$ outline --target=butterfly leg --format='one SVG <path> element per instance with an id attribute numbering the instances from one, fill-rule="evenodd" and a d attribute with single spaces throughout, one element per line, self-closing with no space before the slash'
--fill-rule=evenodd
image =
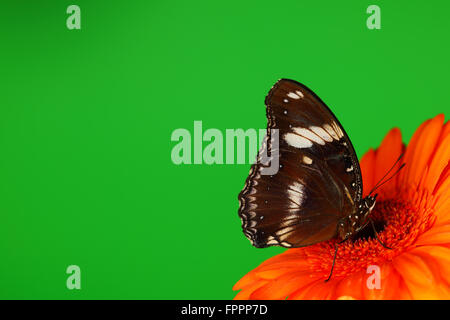
<path id="1" fill-rule="evenodd" d="M 375 227 L 374 223 L 372 219 L 369 219 L 373 230 L 376 238 L 377 240 L 384 248 L 392 250 L 393 249 L 387 246 L 379 239 L 378 234 Z"/>
<path id="2" fill-rule="evenodd" d="M 338 245 L 343 243 L 344 242 L 350 238 L 345 238 L 344 240 L 340 241 L 340 242 L 335 244 L 335 251 L 333 260 L 332 265 L 329 276 L 325 281 L 326 282 L 328 282 L 330 280 L 334 269 L 335 263 L 336 258 L 338 249 Z"/>
<path id="3" fill-rule="evenodd" d="M 333 260 L 332 265 L 329 276 L 325 281 L 326 282 L 328 282 L 330 279 L 332 275 L 335 264 L 335 262 L 337 254 L 338 248 L 338 244 L 335 244 L 335 251 Z"/>

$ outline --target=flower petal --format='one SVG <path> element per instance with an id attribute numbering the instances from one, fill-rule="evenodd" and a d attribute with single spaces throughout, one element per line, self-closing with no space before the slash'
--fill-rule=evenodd
<path id="1" fill-rule="evenodd" d="M 239 290 L 251 285 L 255 282 L 259 280 L 259 279 L 255 274 L 253 271 L 251 271 L 243 277 L 233 286 L 232 290 Z"/>
<path id="2" fill-rule="evenodd" d="M 406 169 L 403 173 L 402 180 L 408 187 L 416 187 L 419 183 L 425 169 L 428 164 L 430 159 L 433 154 L 443 126 L 444 119 L 444 115 L 441 114 L 430 120 L 425 122 L 416 132 L 411 140 L 410 144 L 407 149 L 405 156 Z"/>
<path id="3" fill-rule="evenodd" d="M 303 272 L 291 272 L 269 282 L 256 290 L 251 294 L 250 298 L 258 300 L 275 300 L 286 299 L 289 295 L 297 290 L 302 288 L 317 280 L 317 277 L 312 277 L 311 272 L 307 271 Z"/>
<path id="4" fill-rule="evenodd" d="M 441 225 L 450 224 L 450 197 L 446 196 L 448 197 L 441 197 L 437 202 L 435 206 L 435 212 L 436 220 L 434 226 L 436 227 Z M 449 184 L 449 190 L 450 188 L 450 183 Z M 450 182 L 450 178 L 449 181 Z"/>
<path id="5" fill-rule="evenodd" d="M 411 172 L 411 166 L 412 160 L 416 152 L 415 152 L 422 133 L 429 123 L 430 123 L 431 119 L 424 122 L 417 128 L 412 137 L 406 149 L 403 162 L 407 164 L 405 168 L 400 174 L 399 179 L 400 183 L 404 184 L 407 182 L 407 178 L 409 175 L 410 170 Z"/>
<path id="6" fill-rule="evenodd" d="M 296 292 L 289 296 L 289 300 L 325 300 L 330 299 L 334 296 L 334 292 L 336 287 L 337 280 L 331 279 L 326 283 L 322 278 L 312 283 L 306 287 L 296 291 Z"/>
<path id="7" fill-rule="evenodd" d="M 397 128 L 392 128 L 388 133 L 383 140 L 380 146 L 376 151 L 376 161 L 374 177 L 374 182 L 377 183 L 381 180 L 392 167 L 396 161 L 402 153 L 403 149 L 402 136 L 400 130 Z M 393 192 L 397 186 L 396 179 L 392 179 L 389 183 L 384 184 L 377 192 L 379 193 L 388 194 L 389 196 L 393 196 Z M 396 167 L 398 168 L 401 164 L 399 162 Z"/>
<path id="8" fill-rule="evenodd" d="M 450 275 L 448 271 L 448 267 L 450 264 L 450 248 L 441 246 L 425 246 L 414 249 L 414 253 L 422 257 L 431 267 L 435 276 L 440 278 L 440 280 L 445 282 L 444 286 L 449 290 L 450 280 Z M 445 298 L 450 299 L 450 295 Z"/>
<path id="9" fill-rule="evenodd" d="M 434 226 L 429 230 L 420 236 L 416 243 L 416 245 L 420 246 L 421 245 L 434 245 L 445 244 L 450 243 L 450 224 L 444 224 L 446 225 Z"/>
<path id="10" fill-rule="evenodd" d="M 433 193 L 439 198 L 443 198 L 445 199 L 450 198 L 450 160 L 447 165 L 443 170 L 435 186 Z"/>
<path id="11" fill-rule="evenodd" d="M 402 254 L 394 259 L 393 263 L 397 271 L 403 279 L 413 299 L 435 299 L 450 298 L 449 288 L 437 279 L 427 262 L 421 256 L 417 255 L 410 251 L 410 252 Z"/>
<path id="12" fill-rule="evenodd" d="M 253 283 L 243 288 L 242 289 L 234 298 L 234 300 L 248 300 L 255 290 L 256 290 L 262 286 L 269 282 L 267 281 L 261 280 L 259 281 L 253 282 Z M 235 290 L 237 289 L 232 288 Z"/>
<path id="13" fill-rule="evenodd" d="M 362 286 L 366 284 L 364 282 L 365 272 L 360 271 L 346 277 L 339 281 L 339 282 L 336 286 L 335 297 L 350 296 L 358 300 L 363 299 Z"/>
<path id="14" fill-rule="evenodd" d="M 440 177 L 449 162 L 450 156 L 450 130 L 448 135 L 447 133 L 439 145 L 437 150 L 431 162 L 429 171 L 425 185 L 429 192 L 433 192 Z"/>

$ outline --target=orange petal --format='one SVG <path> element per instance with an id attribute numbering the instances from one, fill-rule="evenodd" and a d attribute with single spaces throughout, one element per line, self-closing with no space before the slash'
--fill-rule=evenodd
<path id="1" fill-rule="evenodd" d="M 291 293 L 308 285 L 317 279 L 316 277 L 312 277 L 310 272 L 291 272 L 269 282 L 255 291 L 251 294 L 250 298 L 259 300 L 263 299 L 268 300 L 273 300 L 286 299 Z"/>
<path id="2" fill-rule="evenodd" d="M 262 263 L 260 265 L 258 268 L 262 268 L 267 266 L 272 265 L 272 266 L 278 263 L 283 264 L 293 263 L 297 265 L 302 263 L 302 261 L 305 261 L 306 256 L 305 256 L 303 248 L 295 248 L 287 250 L 280 254 L 278 254 L 268 259 Z"/>
<path id="3" fill-rule="evenodd" d="M 445 244 L 450 243 L 450 224 L 445 224 L 447 225 L 434 226 L 429 230 L 420 236 L 421 237 L 417 240 L 416 245 L 434 245 Z"/>
<path id="4" fill-rule="evenodd" d="M 450 224 L 450 197 L 441 197 L 438 201 L 435 206 L 435 212 L 436 220 L 434 226 L 436 227 L 442 225 Z M 450 187 L 450 182 L 449 185 Z"/>
<path id="5" fill-rule="evenodd" d="M 424 259 L 418 255 L 413 254 L 413 250 L 411 252 L 403 254 L 394 259 L 393 263 L 397 271 L 403 279 L 413 299 L 438 299 L 447 298 L 450 296 L 450 292 L 446 289 L 446 285 L 439 281 L 433 273 L 432 270 Z"/>
<path id="6" fill-rule="evenodd" d="M 440 136 L 444 120 L 444 115 L 441 114 L 430 120 L 425 122 L 423 127 L 421 126 L 416 132 L 411 140 L 410 145 L 407 149 L 407 153 L 405 156 L 405 161 L 407 168 L 407 175 L 404 180 L 407 186 L 413 187 L 418 185 L 426 167 L 429 163 L 429 161 L 434 152 L 438 140 Z"/>
<path id="7" fill-rule="evenodd" d="M 450 197 L 450 160 L 447 165 L 443 170 L 435 186 L 433 193 L 439 198 L 443 197 L 446 198 Z"/>
<path id="8" fill-rule="evenodd" d="M 331 298 L 334 294 L 338 281 L 334 279 L 330 279 L 327 283 L 322 279 L 321 279 L 314 282 L 310 285 L 306 287 L 296 291 L 296 292 L 289 296 L 289 300 L 326 300 Z"/>
<path id="9" fill-rule="evenodd" d="M 450 248 L 442 246 L 425 246 L 414 249 L 414 253 L 421 256 L 431 267 L 435 276 L 440 278 L 441 280 L 445 282 L 447 289 L 450 282 L 450 275 L 448 271 L 448 267 L 450 264 Z M 446 297 L 450 299 L 450 296 Z"/>
<path id="10" fill-rule="evenodd" d="M 450 121 L 447 121 L 444 125 L 442 129 L 441 136 L 439 140 L 438 144 L 442 143 L 443 140 L 449 135 L 450 135 Z"/>
<path id="11" fill-rule="evenodd" d="M 401 132 L 398 128 L 392 128 L 388 133 L 383 140 L 379 148 L 377 149 L 376 154 L 375 179 L 375 183 L 379 182 L 386 174 L 392 167 L 401 154 L 403 147 Z M 389 183 L 384 184 L 378 191 L 379 193 L 383 192 L 392 194 L 392 192 L 396 187 L 396 179 L 392 179 Z M 400 165 L 400 162 L 397 166 L 397 169 Z"/>
<path id="12" fill-rule="evenodd" d="M 279 259 L 270 259 L 272 263 L 264 263 L 252 271 L 257 273 L 277 269 L 283 269 L 287 268 L 297 270 L 297 271 L 308 270 L 311 268 L 307 259 L 305 258 L 301 258 L 294 256 L 285 255 L 282 257 L 274 256 Z"/>
<path id="13" fill-rule="evenodd" d="M 413 298 L 410 291 L 407 286 L 403 278 L 401 278 L 399 284 L 397 291 L 396 297 L 393 299 L 398 300 L 412 300 Z"/>
<path id="14" fill-rule="evenodd" d="M 335 293 L 335 298 L 346 296 L 350 296 L 358 300 L 363 299 L 362 286 L 365 285 L 364 278 L 366 275 L 364 271 L 360 271 L 346 277 L 339 282 L 336 287 Z"/>
<path id="15" fill-rule="evenodd" d="M 426 121 L 422 123 L 414 133 L 409 143 L 405 153 L 403 162 L 406 163 L 406 166 L 400 174 L 399 181 L 401 184 L 405 184 L 407 182 L 407 178 L 409 175 L 410 170 L 411 172 L 411 165 L 413 157 L 414 157 L 418 142 L 424 130 L 430 122 L 432 120 L 426 120 Z"/>
<path id="16" fill-rule="evenodd" d="M 257 269 L 254 269 L 241 278 L 233 287 L 232 290 L 239 290 L 254 283 L 254 282 L 259 280 L 259 279 L 256 275 L 255 270 Z"/>
<path id="17" fill-rule="evenodd" d="M 253 283 L 252 284 L 247 286 L 240 291 L 234 298 L 234 300 L 249 300 L 252 293 L 256 290 L 262 286 L 263 286 L 269 281 L 265 280 L 261 280 Z"/>
<path id="18" fill-rule="evenodd" d="M 448 134 L 439 145 L 439 146 L 431 162 L 430 167 L 425 186 L 430 192 L 433 192 L 435 187 L 445 168 L 448 164 L 450 159 L 450 134 Z"/>

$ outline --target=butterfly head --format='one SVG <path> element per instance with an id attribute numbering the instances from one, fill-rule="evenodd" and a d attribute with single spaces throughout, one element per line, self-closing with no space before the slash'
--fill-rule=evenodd
<path id="1" fill-rule="evenodd" d="M 362 207 L 364 207 L 363 210 L 366 210 L 370 215 L 370 213 L 373 209 L 375 205 L 377 196 L 379 194 L 375 194 L 374 196 L 370 195 L 363 199 L 362 203 L 363 203 Z"/>
<path id="2" fill-rule="evenodd" d="M 369 195 L 361 201 L 361 204 L 356 208 L 355 212 L 345 217 L 339 222 L 338 229 L 339 237 L 344 240 L 349 238 L 360 231 L 362 229 L 368 224 L 370 214 L 375 206 L 377 195 L 376 193 L 374 196 Z"/>

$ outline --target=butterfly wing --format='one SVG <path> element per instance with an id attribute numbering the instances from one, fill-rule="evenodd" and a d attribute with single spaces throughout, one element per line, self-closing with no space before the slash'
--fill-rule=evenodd
<path id="1" fill-rule="evenodd" d="M 253 164 L 244 188 L 239 195 L 239 212 L 244 233 L 255 247 L 264 247 L 275 245 L 286 247 L 303 247 L 336 237 L 339 220 L 352 212 L 361 199 L 362 193 L 362 180 L 358 160 L 353 147 L 346 133 L 332 112 L 313 92 L 303 85 L 292 80 L 282 79 L 273 86 L 266 98 L 268 128 L 266 140 L 260 151 L 257 162 Z M 272 175 L 264 175 L 263 169 L 268 165 L 261 160 L 261 154 L 270 154 L 277 151 L 279 155 L 279 171 Z M 278 129 L 279 136 L 278 151 L 271 140 L 272 129 Z"/>

